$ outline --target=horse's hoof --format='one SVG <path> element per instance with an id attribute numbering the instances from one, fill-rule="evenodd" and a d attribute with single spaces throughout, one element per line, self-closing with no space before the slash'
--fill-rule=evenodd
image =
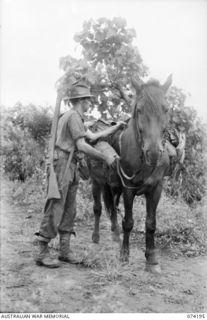
<path id="1" fill-rule="evenodd" d="M 120 257 L 120 262 L 125 264 L 129 262 L 129 254 L 126 252 L 121 252 Z"/>
<path id="2" fill-rule="evenodd" d="M 100 239 L 100 238 L 99 234 L 93 234 L 92 237 L 93 244 L 94 243 L 98 244 Z"/>
<path id="3" fill-rule="evenodd" d="M 121 255 L 120 260 L 121 265 L 126 266 L 124 265 L 128 265 L 129 261 L 129 258 L 123 257 Z"/>
<path id="4" fill-rule="evenodd" d="M 153 264 L 146 264 L 145 271 L 152 273 L 157 275 L 162 274 L 161 268 L 159 264 L 151 265 Z"/>
<path id="5" fill-rule="evenodd" d="M 121 266 L 125 266 L 129 264 L 129 259 L 124 259 L 120 258 L 120 262 Z"/>
<path id="6" fill-rule="evenodd" d="M 116 232 L 112 232 L 112 240 L 116 242 L 120 243 L 121 240 L 120 235 L 120 234 Z"/>

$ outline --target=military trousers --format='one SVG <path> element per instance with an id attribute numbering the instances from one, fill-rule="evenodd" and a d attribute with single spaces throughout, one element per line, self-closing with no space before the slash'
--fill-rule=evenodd
<path id="1" fill-rule="evenodd" d="M 65 172 L 66 167 L 68 159 L 68 153 L 60 152 L 54 161 L 54 169 L 56 173 L 57 181 L 61 197 L 60 199 L 50 199 L 46 201 L 43 214 L 44 214 L 40 227 L 39 231 L 37 234 L 38 236 L 48 242 L 53 238 L 55 238 L 58 233 L 74 233 L 74 220 L 76 216 L 76 197 L 78 186 L 79 180 L 79 176 L 77 168 L 77 164 L 73 161 L 71 163 L 68 172 Z M 64 185 L 62 184 L 63 178 L 68 182 Z M 68 174 L 68 179 L 64 176 Z"/>

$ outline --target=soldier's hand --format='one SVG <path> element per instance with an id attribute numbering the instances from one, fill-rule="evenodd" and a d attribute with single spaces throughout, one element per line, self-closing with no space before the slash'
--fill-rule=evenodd
<path id="1" fill-rule="evenodd" d="M 126 123 L 123 121 L 118 121 L 117 124 L 118 129 L 124 129 L 126 127 Z"/>
<path id="2" fill-rule="evenodd" d="M 115 163 L 115 161 L 118 157 L 119 156 L 110 155 L 106 155 L 105 160 L 108 165 L 108 166 L 113 167 Z"/>

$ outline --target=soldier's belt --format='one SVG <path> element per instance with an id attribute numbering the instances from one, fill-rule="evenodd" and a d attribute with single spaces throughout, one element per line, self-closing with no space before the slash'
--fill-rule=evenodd
<path id="1" fill-rule="evenodd" d="M 70 152 L 65 151 L 57 147 L 56 146 L 54 153 L 54 160 L 56 159 L 63 158 L 68 159 L 70 154 Z M 71 163 L 72 162 L 76 164 L 77 163 L 77 159 L 73 156 Z"/>

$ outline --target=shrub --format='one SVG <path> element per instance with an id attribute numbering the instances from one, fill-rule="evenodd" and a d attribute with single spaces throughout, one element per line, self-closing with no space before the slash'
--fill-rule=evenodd
<path id="1" fill-rule="evenodd" d="M 32 105 L 27 106 L 23 106 L 20 104 L 16 104 L 13 108 L 7 111 L 4 119 L 3 120 L 3 143 L 1 151 L 1 155 L 3 158 L 3 168 L 8 177 L 13 180 L 18 179 L 24 181 L 29 177 L 36 175 L 37 177 L 42 175 L 41 171 L 44 170 L 44 162 L 51 122 L 50 108 L 36 107 Z"/>
<path id="2" fill-rule="evenodd" d="M 194 108 L 184 106 L 185 96 L 181 90 L 174 87 L 171 91 L 169 98 L 171 104 L 170 115 L 170 119 L 171 125 L 175 127 L 180 132 L 185 132 L 186 138 L 185 159 L 179 175 L 178 177 L 169 177 L 166 189 L 167 193 L 173 196 L 181 196 L 188 204 L 192 204 L 196 201 L 200 201 L 206 192 L 206 179 L 207 163 L 206 159 L 207 149 L 206 151 L 207 133 L 206 126 L 198 117 Z"/>
<path id="3" fill-rule="evenodd" d="M 24 131 L 25 129 L 29 132 L 32 138 L 36 141 L 41 144 L 45 144 L 48 139 L 50 132 L 51 125 L 53 113 L 51 106 L 44 107 L 40 106 L 35 106 L 34 104 L 30 104 L 25 106 L 18 102 L 11 110 L 8 115 L 7 121 L 11 121 L 14 127 L 17 127 Z"/>

